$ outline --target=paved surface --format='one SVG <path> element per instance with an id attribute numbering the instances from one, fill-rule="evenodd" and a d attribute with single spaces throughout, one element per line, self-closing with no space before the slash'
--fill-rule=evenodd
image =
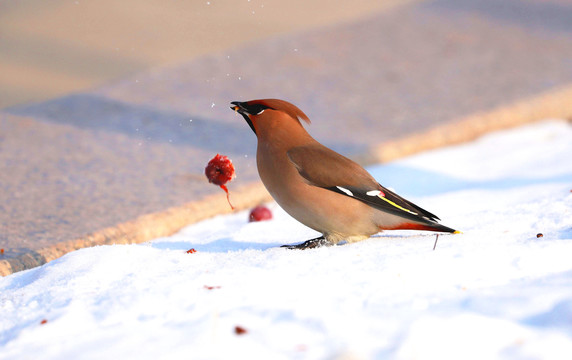
<path id="1" fill-rule="evenodd" d="M 385 158 L 377 153 L 381 146 L 403 138 L 408 149 L 387 158 L 422 149 L 414 145 L 431 134 L 433 146 L 466 139 L 490 129 L 551 116 L 572 117 L 572 20 L 572 6 L 562 1 L 494 1 L 443 0 L 409 4 L 358 22 L 275 38 L 207 56 L 176 67 L 158 69 L 87 92 L 78 93 L 43 103 L 11 108 L 0 113 L 0 225 L 0 247 L 6 249 L 0 264 L 0 273 L 4 274 L 45 263 L 73 249 L 97 244 L 138 242 L 172 233 L 185 224 L 228 210 L 222 190 L 208 184 L 202 173 L 206 162 L 218 152 L 232 157 L 239 176 L 230 186 L 232 200 L 242 209 L 267 198 L 258 183 L 254 160 L 255 138 L 242 119 L 227 108 L 230 101 L 267 97 L 287 98 L 305 111 L 313 121 L 310 132 L 325 144 L 354 157 L 371 161 Z"/>
<path id="2" fill-rule="evenodd" d="M 153 0 L 99 0 L 95 1 L 45 0 L 0 0 L 0 108 L 25 103 L 42 101 L 100 85 L 149 68 L 188 61 L 197 56 L 280 34 L 344 22 L 391 7 L 409 0 L 365 0 L 337 1 L 334 7 L 329 0 L 195 0 L 175 1 Z"/>

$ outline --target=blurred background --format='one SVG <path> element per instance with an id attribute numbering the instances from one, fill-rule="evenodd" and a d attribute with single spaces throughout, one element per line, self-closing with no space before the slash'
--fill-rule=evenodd
<path id="1" fill-rule="evenodd" d="M 207 53 L 220 51 L 251 41 L 287 32 L 299 31 L 355 19 L 394 5 L 410 2 L 405 0 L 354 0 L 336 1 L 335 6 L 326 0 L 184 0 L 167 1 L 153 0 L 17 0 L 0 0 L 0 108 L 44 100 L 91 87 L 153 67 L 180 63 Z"/>
<path id="2" fill-rule="evenodd" d="M 233 185 L 233 201 L 251 207 L 267 196 L 260 185 L 254 159 L 257 140 L 241 117 L 229 111 L 228 101 L 272 97 L 287 99 L 301 108 L 314 121 L 310 132 L 322 143 L 364 163 L 386 161 L 431 148 L 466 141 L 488 131 L 548 117 L 568 118 L 572 112 L 572 5 L 570 0 L 213 0 L 0 0 L 0 246 L 10 260 L 8 273 L 39 265 L 75 248 L 94 245 L 92 234 L 98 234 L 98 243 L 140 242 L 171 234 L 189 223 L 229 210 L 223 191 L 207 183 L 203 175 L 205 163 L 218 152 L 229 156 L 240 173 Z M 158 216 L 139 224 L 131 221 L 151 213 Z M 189 212 L 185 204 L 202 204 L 199 210 Z M 202 202 L 210 196 L 218 196 L 215 203 Z M 115 231 L 126 223 L 132 224 L 128 230 Z M 165 210 L 179 208 L 175 215 Z"/>

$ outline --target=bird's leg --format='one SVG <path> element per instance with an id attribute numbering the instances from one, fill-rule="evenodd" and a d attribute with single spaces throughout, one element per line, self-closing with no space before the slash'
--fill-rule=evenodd
<path id="1" fill-rule="evenodd" d="M 287 248 L 290 249 L 297 249 L 302 250 L 320 247 L 325 246 L 330 246 L 333 244 L 332 243 L 325 239 L 323 235 L 319 237 L 315 238 L 296 245 L 282 245 L 281 247 Z"/>

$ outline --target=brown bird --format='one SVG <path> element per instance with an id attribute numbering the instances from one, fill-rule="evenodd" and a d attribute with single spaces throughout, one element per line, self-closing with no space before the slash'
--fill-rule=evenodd
<path id="1" fill-rule="evenodd" d="M 271 195 L 284 210 L 301 223 L 324 235 L 297 245 L 284 245 L 292 249 L 303 249 L 326 245 L 333 245 L 342 241 L 353 242 L 363 240 L 383 230 L 409 229 L 456 233 L 457 231 L 436 222 L 438 217 L 396 194 L 379 184 L 365 169 L 353 161 L 324 146 L 311 137 L 302 125 L 300 118 L 309 124 L 310 120 L 299 108 L 288 102 L 276 99 L 265 99 L 242 102 L 232 102 L 231 109 L 241 114 L 257 137 L 257 166 L 261 180 Z"/>

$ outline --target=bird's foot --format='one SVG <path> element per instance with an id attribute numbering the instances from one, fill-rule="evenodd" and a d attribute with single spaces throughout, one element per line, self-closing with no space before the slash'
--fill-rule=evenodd
<path id="1" fill-rule="evenodd" d="M 302 250 L 315 248 L 325 246 L 332 246 L 332 243 L 327 240 L 322 236 L 317 238 L 306 241 L 300 244 L 294 245 L 283 245 L 280 247 L 291 249 L 295 249 Z"/>

